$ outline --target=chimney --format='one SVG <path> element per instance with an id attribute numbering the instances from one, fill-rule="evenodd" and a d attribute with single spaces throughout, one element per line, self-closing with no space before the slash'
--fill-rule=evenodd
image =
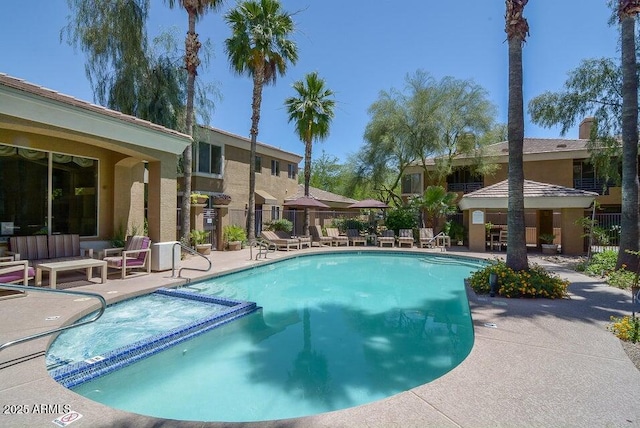
<path id="1" fill-rule="evenodd" d="M 582 121 L 579 126 L 579 133 L 578 138 L 581 139 L 590 139 L 591 137 L 591 132 L 592 128 L 595 123 L 595 118 L 593 117 L 587 117 L 582 120 Z"/>

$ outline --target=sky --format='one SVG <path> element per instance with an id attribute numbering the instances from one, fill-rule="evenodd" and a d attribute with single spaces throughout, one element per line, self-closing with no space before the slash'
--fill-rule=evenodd
<path id="1" fill-rule="evenodd" d="M 485 89 L 489 99 L 497 108 L 497 123 L 506 123 L 508 95 L 508 48 L 504 31 L 505 0 L 282 0 L 283 9 L 294 14 L 296 30 L 292 37 L 298 45 L 299 60 L 272 86 L 264 87 L 258 141 L 302 155 L 304 146 L 295 135 L 293 123 L 289 123 L 283 104 L 286 98 L 295 95 L 291 85 L 315 70 L 335 94 L 336 109 L 327 140 L 314 144 L 314 158 L 324 152 L 344 163 L 362 147 L 364 131 L 370 119 L 368 109 L 378 98 L 381 91 L 403 90 L 407 76 L 422 69 L 438 80 L 446 76 L 471 80 Z M 545 129 L 531 123 L 526 107 L 529 100 L 546 91 L 561 91 L 569 73 L 585 59 L 602 57 L 619 58 L 618 29 L 608 25 L 610 13 L 604 0 L 530 0 L 524 10 L 531 32 L 523 49 L 525 120 L 525 137 L 560 138 L 559 128 Z M 20 2 L 0 0 L 0 72 L 87 101 L 94 102 L 92 89 L 85 74 L 85 55 L 62 40 L 60 35 L 70 13 L 66 0 L 25 0 Z M 207 15 L 197 22 L 197 31 L 201 40 L 211 40 L 214 55 L 207 68 L 199 71 L 198 78 L 217 87 L 219 94 L 209 125 L 248 138 L 251 121 L 251 102 L 252 80 L 246 76 L 238 76 L 231 71 L 223 46 L 230 32 L 223 18 L 224 13 L 236 4 L 234 0 L 227 0 L 221 12 Z M 152 0 L 147 32 L 151 37 L 176 26 L 179 35 L 186 33 L 187 17 L 182 9 L 168 9 L 165 1 Z M 577 125 L 566 134 L 566 138 L 578 138 Z"/>

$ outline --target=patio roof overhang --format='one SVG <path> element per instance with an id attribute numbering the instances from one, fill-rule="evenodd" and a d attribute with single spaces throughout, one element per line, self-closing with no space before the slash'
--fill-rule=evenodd
<path id="1" fill-rule="evenodd" d="M 551 209 L 574 208 L 589 208 L 595 199 L 597 193 L 591 192 L 555 185 L 545 183 L 541 183 L 529 180 L 525 180 L 524 185 L 524 209 Z M 480 209 L 508 209 L 508 180 L 503 181 L 495 184 L 465 195 L 461 199 L 458 204 L 461 210 Z"/>
<path id="2" fill-rule="evenodd" d="M 62 130 L 66 139 L 76 139 L 86 144 L 95 144 L 104 147 L 110 144 L 122 146 L 123 151 L 133 151 L 135 147 L 148 151 L 154 150 L 180 155 L 191 143 L 191 137 L 173 130 L 87 102 L 1 74 L 0 75 L 0 118 L 6 118 L 1 121 L 7 129 L 32 131 L 37 128 L 42 132 L 57 135 L 55 130 Z"/>

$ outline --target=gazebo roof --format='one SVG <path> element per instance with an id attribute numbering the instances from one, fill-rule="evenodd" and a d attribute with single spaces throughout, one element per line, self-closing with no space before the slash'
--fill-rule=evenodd
<path id="1" fill-rule="evenodd" d="M 529 180 L 524 180 L 524 207 L 534 209 L 575 208 L 588 208 L 598 194 L 594 192 L 585 191 L 572 188 Z M 459 202 L 459 206 L 461 210 L 484 208 L 495 209 L 508 209 L 508 179 L 495 184 L 464 195 Z"/>

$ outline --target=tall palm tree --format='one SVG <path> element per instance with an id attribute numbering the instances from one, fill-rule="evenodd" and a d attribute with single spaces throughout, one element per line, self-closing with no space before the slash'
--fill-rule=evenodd
<path id="1" fill-rule="evenodd" d="M 508 142 L 509 148 L 508 171 L 508 213 L 507 222 L 508 228 L 507 257 L 506 264 L 515 271 L 528 270 L 525 228 L 524 201 L 524 182 L 523 159 L 524 129 L 523 94 L 522 47 L 529 32 L 528 22 L 523 15 L 524 8 L 529 0 L 506 0 L 505 29 L 507 34 L 508 46 L 509 75 L 508 80 L 509 93 L 508 106 Z"/>
<path id="2" fill-rule="evenodd" d="M 201 44 L 195 31 L 196 25 L 196 20 L 210 10 L 215 11 L 221 7 L 223 0 L 165 0 L 171 9 L 179 2 L 180 6 L 188 13 L 188 30 L 185 42 L 185 68 L 187 71 L 187 94 L 185 114 L 185 132 L 189 135 L 193 136 L 195 85 L 195 81 L 197 73 L 197 69 L 200 63 L 198 54 Z M 189 195 L 191 190 L 192 166 L 192 149 L 189 145 L 183 152 L 184 195 L 182 199 L 181 210 L 182 219 L 181 224 L 181 239 L 188 243 L 191 226 L 190 223 L 190 200 Z"/>
<path id="3" fill-rule="evenodd" d="M 279 0 L 259 0 L 254 1 L 243 1 L 225 15 L 225 20 L 232 30 L 231 36 L 225 40 L 225 49 L 232 69 L 239 75 L 250 75 L 253 80 L 250 158 L 249 191 L 248 212 L 246 222 L 247 234 L 250 241 L 255 239 L 255 167 L 256 149 L 263 85 L 275 84 L 278 73 L 283 76 L 287 69 L 288 63 L 295 64 L 298 58 L 297 45 L 289 38 L 294 30 L 294 23 L 291 15 L 282 10 Z"/>
<path id="4" fill-rule="evenodd" d="M 335 101 L 329 98 L 335 94 L 325 87 L 325 81 L 318 76 L 317 72 L 313 72 L 306 75 L 304 80 L 296 81 L 292 86 L 297 93 L 297 97 L 290 97 L 285 100 L 285 104 L 289 117 L 289 122 L 295 121 L 296 133 L 305 146 L 304 185 L 304 195 L 308 197 L 311 177 L 312 140 L 323 141 L 329 134 L 330 123 L 334 116 Z M 309 210 L 305 207 L 304 214 L 304 234 L 309 235 Z"/>
<path id="5" fill-rule="evenodd" d="M 637 264 L 637 257 L 624 250 L 638 251 L 639 223 L 638 203 L 639 199 L 638 162 L 638 79 L 635 48 L 635 17 L 640 11 L 640 0 L 618 0 L 618 14 L 621 25 L 622 87 L 622 148 L 623 152 L 622 167 L 622 210 L 621 224 L 620 251 L 618 252 L 617 267 L 619 268 L 624 264 L 635 268 Z"/>

